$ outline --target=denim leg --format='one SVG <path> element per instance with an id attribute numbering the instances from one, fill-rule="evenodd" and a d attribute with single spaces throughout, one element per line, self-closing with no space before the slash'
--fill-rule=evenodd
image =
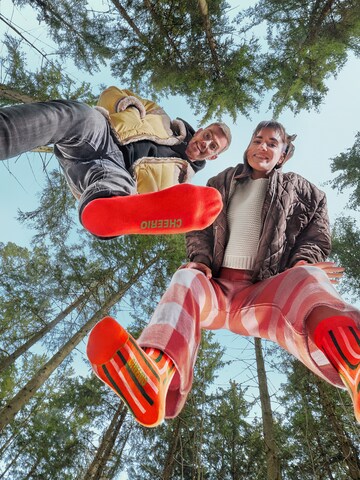
<path id="1" fill-rule="evenodd" d="M 59 161 L 71 189 L 75 196 L 80 199 L 80 211 L 91 199 L 119 195 L 128 195 L 136 192 L 135 183 L 125 166 L 122 153 L 113 138 L 108 122 L 101 113 L 85 104 L 73 101 L 57 100 L 46 102 L 39 102 L 0 108 L 0 160 L 13 157 L 42 145 L 54 144 L 54 152 Z"/>

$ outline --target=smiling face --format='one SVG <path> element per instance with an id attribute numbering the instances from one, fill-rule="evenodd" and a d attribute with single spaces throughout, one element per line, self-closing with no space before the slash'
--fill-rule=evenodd
<path id="1" fill-rule="evenodd" d="M 203 129 L 199 129 L 190 140 L 186 149 L 186 153 L 190 161 L 203 160 L 212 160 L 216 159 L 219 153 L 227 147 L 228 141 L 222 129 L 216 125 L 212 125 Z"/>
<path id="2" fill-rule="evenodd" d="M 255 134 L 252 139 L 246 153 L 249 166 L 252 168 L 252 179 L 265 178 L 277 165 L 281 165 L 285 158 L 284 149 L 284 143 L 279 132 L 273 128 L 265 127 Z"/>

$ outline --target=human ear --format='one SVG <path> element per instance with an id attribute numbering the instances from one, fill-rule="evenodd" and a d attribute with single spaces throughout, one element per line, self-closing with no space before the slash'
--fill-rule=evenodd
<path id="1" fill-rule="evenodd" d="M 277 163 L 276 166 L 279 167 L 284 163 L 286 156 L 286 155 L 284 152 L 281 156 L 281 157 Z"/>

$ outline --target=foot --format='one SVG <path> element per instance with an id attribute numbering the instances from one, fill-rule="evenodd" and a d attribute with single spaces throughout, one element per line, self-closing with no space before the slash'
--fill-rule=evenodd
<path id="1" fill-rule="evenodd" d="M 314 334 L 314 339 L 315 343 L 323 352 L 334 367 L 338 372 L 352 399 L 354 407 L 354 411 L 356 419 L 360 424 L 360 332 L 355 323 L 351 318 L 343 316 L 335 316 L 323 320 L 316 328 Z"/>
<path id="2" fill-rule="evenodd" d="M 194 230 L 201 230 L 212 224 L 222 209 L 222 202 L 220 193 L 215 188 L 198 186 L 187 184 L 180 184 L 157 192 L 125 196 L 121 196 L 95 199 L 88 203 L 83 210 L 81 216 L 81 222 L 86 229 L 93 234 L 100 237 L 114 237 L 127 234 L 179 234 Z"/>
<path id="3" fill-rule="evenodd" d="M 159 350 L 147 349 L 148 353 L 140 348 L 130 334 L 111 317 L 104 317 L 93 329 L 90 334 L 87 346 L 87 355 L 94 371 L 99 378 L 106 384 L 123 400 L 138 422 L 147 427 L 155 427 L 163 421 L 165 414 L 165 403 L 168 387 L 175 372 L 175 367 L 169 358 Z"/>

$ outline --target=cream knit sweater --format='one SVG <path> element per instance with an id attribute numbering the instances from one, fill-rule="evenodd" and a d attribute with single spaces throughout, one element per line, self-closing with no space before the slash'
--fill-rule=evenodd
<path id="1" fill-rule="evenodd" d="M 225 254 L 223 262 L 223 267 L 248 270 L 253 270 L 257 253 L 259 240 L 262 227 L 261 220 L 261 214 L 267 188 L 268 184 L 268 179 L 264 178 L 254 180 L 250 178 L 245 182 L 241 184 L 237 183 L 229 204 L 227 215 L 230 233 L 229 240 L 225 250 Z"/>

